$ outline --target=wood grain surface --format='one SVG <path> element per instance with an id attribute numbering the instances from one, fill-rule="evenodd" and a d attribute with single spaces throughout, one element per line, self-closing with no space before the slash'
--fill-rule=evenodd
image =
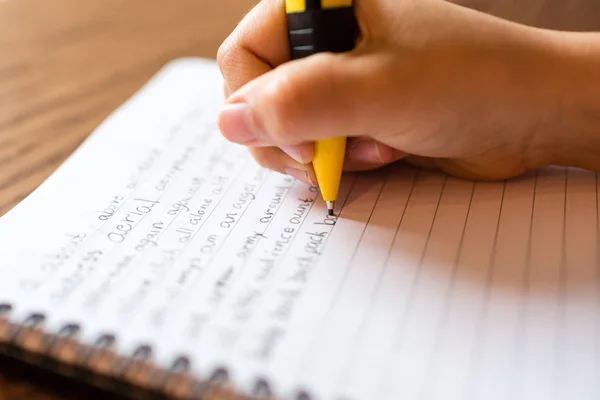
<path id="1" fill-rule="evenodd" d="M 87 136 L 110 113 L 129 97 L 168 61 L 181 56 L 198 56 L 214 58 L 219 45 L 256 1 L 248 0 L 0 0 L 0 215 L 6 212 L 38 186 Z M 458 3 L 523 23 L 556 29 L 575 30 L 598 30 L 600 26 L 600 0 L 456 0 Z M 23 399 L 37 400 L 105 398 L 101 393 L 92 392 L 73 383 L 44 375 L 8 362 L 0 362 L 0 399 L 18 400 Z"/>
<path id="2" fill-rule="evenodd" d="M 254 0 L 105 0 L 97 1 L 65 0 L 10 0 L 0 3 L 0 214 L 4 213 L 30 192 L 58 166 L 107 115 L 130 96 L 166 62 L 180 56 L 215 57 L 219 45 L 240 19 L 255 4 Z"/>

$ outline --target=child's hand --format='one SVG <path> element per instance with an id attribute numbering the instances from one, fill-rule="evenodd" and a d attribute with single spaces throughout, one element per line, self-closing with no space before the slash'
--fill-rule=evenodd
<path id="1" fill-rule="evenodd" d="M 380 0 L 358 1 L 356 7 L 362 37 L 355 51 L 347 54 L 322 54 L 287 63 L 289 57 L 283 0 L 262 0 L 245 18 L 219 50 L 219 64 L 226 82 L 226 93 L 230 96 L 220 118 L 221 133 L 229 140 L 247 145 L 261 165 L 315 183 L 311 166 L 312 140 L 335 136 L 349 136 L 346 170 L 364 170 L 379 167 L 403 158 L 420 165 L 435 167 L 452 174 L 468 178 L 499 179 L 517 175 L 528 169 L 544 166 L 552 161 L 564 92 L 564 77 L 567 61 L 558 52 L 562 35 L 512 23 L 440 0 Z"/>

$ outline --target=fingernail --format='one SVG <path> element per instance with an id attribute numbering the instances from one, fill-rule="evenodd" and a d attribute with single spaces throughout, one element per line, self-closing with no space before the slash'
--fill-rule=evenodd
<path id="1" fill-rule="evenodd" d="M 372 140 L 364 140 L 356 143 L 349 151 L 349 157 L 362 162 L 370 164 L 386 164 L 394 161 L 406 155 L 405 153 L 395 149 Z"/>
<path id="2" fill-rule="evenodd" d="M 380 152 L 378 150 L 375 142 L 371 140 L 363 140 L 354 144 L 354 146 L 350 149 L 349 153 L 349 157 L 362 162 L 372 164 L 379 163 L 383 163 Z"/>
<path id="3" fill-rule="evenodd" d="M 388 146 L 378 142 L 376 142 L 375 145 L 376 150 L 379 159 L 382 164 L 386 164 L 397 161 L 403 157 L 407 156 L 407 153 Z"/>
<path id="4" fill-rule="evenodd" d="M 313 181 L 312 183 L 308 173 L 308 172 L 293 168 L 287 168 L 284 170 L 287 175 L 294 177 L 294 178 L 312 186 L 317 186 Z"/>
<path id="5" fill-rule="evenodd" d="M 302 164 L 306 164 L 312 161 L 312 154 L 311 147 L 304 145 L 295 146 L 289 145 L 291 146 L 283 146 L 279 148 L 296 161 Z"/>
<path id="6" fill-rule="evenodd" d="M 246 144 L 255 140 L 259 137 L 258 133 L 254 124 L 249 106 L 244 103 L 235 103 L 226 105 L 221 109 L 219 125 L 224 136 L 230 141 L 241 144 Z"/>

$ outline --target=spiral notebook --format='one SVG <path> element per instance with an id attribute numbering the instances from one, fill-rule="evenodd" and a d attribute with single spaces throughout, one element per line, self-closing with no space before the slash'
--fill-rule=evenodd
<path id="1" fill-rule="evenodd" d="M 0 219 L 0 339 L 2 355 L 141 399 L 157 395 L 186 399 L 288 399 L 321 400 L 600 399 L 600 290 L 598 180 L 594 172 L 565 168 L 547 168 L 504 182 L 471 182 L 399 164 L 371 172 L 344 175 L 336 217 L 329 217 L 317 188 L 260 167 L 243 147 L 226 142 L 218 132 L 217 114 L 223 102 L 221 74 L 213 61 L 186 57 L 170 63 L 96 129 L 72 156 L 32 194 Z"/>

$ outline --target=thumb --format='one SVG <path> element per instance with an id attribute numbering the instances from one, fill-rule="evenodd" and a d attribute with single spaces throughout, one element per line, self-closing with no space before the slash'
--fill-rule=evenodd
<path id="1" fill-rule="evenodd" d="M 337 54 L 323 53 L 284 64 L 251 81 L 230 96 L 221 112 L 219 123 L 223 135 L 230 141 L 250 146 L 290 146 L 338 136 L 355 137 L 368 135 L 379 130 L 385 108 L 381 108 L 381 99 L 385 98 L 390 86 L 381 72 L 382 66 L 377 57 L 352 53 Z"/>

